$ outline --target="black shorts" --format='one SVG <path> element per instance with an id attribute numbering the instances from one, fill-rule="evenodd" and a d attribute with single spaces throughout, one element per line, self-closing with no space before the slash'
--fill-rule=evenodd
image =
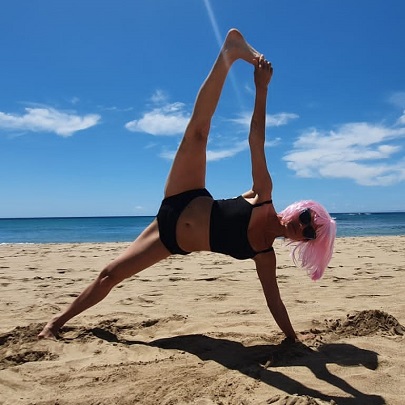
<path id="1" fill-rule="evenodd" d="M 165 198 L 162 203 L 157 215 L 157 219 L 160 238 L 165 247 L 168 249 L 171 254 L 187 255 L 191 252 L 186 252 L 179 247 L 176 237 L 176 228 L 178 219 L 185 208 L 191 201 L 198 197 L 204 196 L 212 198 L 211 194 L 204 188 L 202 189 L 198 189 L 190 190 Z"/>

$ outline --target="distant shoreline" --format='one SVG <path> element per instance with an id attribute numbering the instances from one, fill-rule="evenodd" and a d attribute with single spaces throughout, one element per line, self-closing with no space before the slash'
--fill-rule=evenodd
<path id="1" fill-rule="evenodd" d="M 25 220 L 56 219 L 92 219 L 115 218 L 153 218 L 157 215 L 117 215 L 83 216 L 53 216 L 23 217 L 0 217 L 0 220 Z M 384 214 L 405 214 L 405 210 L 393 210 L 391 211 L 374 211 L 342 212 L 331 212 L 330 214 L 332 217 L 336 215 L 361 215 Z"/>
<path id="2" fill-rule="evenodd" d="M 110 216 L 106 217 L 66 217 L 32 218 L 0 218 L 0 243 L 79 243 L 90 242 L 94 243 L 107 242 L 130 242 L 137 238 L 146 227 L 154 220 L 154 216 Z M 337 237 L 384 236 L 396 236 L 405 235 L 405 213 L 399 212 L 389 212 L 385 213 L 356 213 L 332 214 L 337 224 Z"/>
<path id="3" fill-rule="evenodd" d="M 1 242 L 0 246 L 9 246 L 26 245 L 34 247 L 37 245 L 39 246 L 43 246 L 47 245 L 52 246 L 82 246 L 87 245 L 91 246 L 114 245 L 129 245 L 133 241 L 110 241 L 94 242 L 84 241 L 82 242 Z M 361 240 L 365 241 L 371 239 L 378 241 L 379 240 L 393 239 L 395 240 L 400 239 L 404 239 L 405 243 L 405 235 L 368 235 L 364 236 L 337 236 L 336 238 L 342 241 L 347 241 L 352 240 L 355 242 Z M 201 253 L 215 253 L 208 251 L 199 251 L 195 252 L 191 252 L 196 254 Z M 279 242 L 283 244 L 282 238 L 278 238 Z"/>

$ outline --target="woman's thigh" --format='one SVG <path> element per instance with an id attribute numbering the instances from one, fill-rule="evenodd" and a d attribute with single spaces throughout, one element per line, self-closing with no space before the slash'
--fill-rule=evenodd
<path id="1" fill-rule="evenodd" d="M 119 256 L 108 265 L 106 270 L 109 276 L 113 278 L 118 283 L 125 279 L 130 277 L 168 257 L 170 253 L 164 246 L 160 240 L 156 218 L 129 247 Z"/>
<path id="2" fill-rule="evenodd" d="M 208 129 L 203 131 L 196 130 L 191 123 L 187 129 L 175 157 L 170 171 L 167 180 L 165 188 L 165 198 L 192 189 L 205 188 L 206 166 L 206 150 L 208 134 Z"/>

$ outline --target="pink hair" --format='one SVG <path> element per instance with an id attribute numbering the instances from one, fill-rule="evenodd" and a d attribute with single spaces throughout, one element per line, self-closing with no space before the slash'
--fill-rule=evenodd
<path id="1" fill-rule="evenodd" d="M 319 280 L 323 275 L 326 268 L 332 257 L 334 242 L 336 234 L 336 223 L 322 205 L 312 200 L 305 200 L 291 204 L 279 214 L 282 223 L 287 223 L 293 219 L 298 218 L 299 213 L 308 208 L 314 212 L 313 221 L 314 227 L 316 231 L 316 239 L 312 240 L 305 240 L 299 241 L 289 240 L 291 258 L 297 266 L 305 269 L 312 280 Z"/>

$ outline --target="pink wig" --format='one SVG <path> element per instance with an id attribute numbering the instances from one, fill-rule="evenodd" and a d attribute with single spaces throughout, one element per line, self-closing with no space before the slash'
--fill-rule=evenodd
<path id="1" fill-rule="evenodd" d="M 292 204 L 283 210 L 279 215 L 282 223 L 287 223 L 292 220 L 297 218 L 302 211 L 309 208 L 314 212 L 313 221 L 314 227 L 316 231 L 316 239 L 312 240 L 295 241 L 291 240 L 288 244 L 291 246 L 290 253 L 293 260 L 296 265 L 305 269 L 312 280 L 318 280 L 322 277 L 325 270 L 332 257 L 334 242 L 336 234 L 336 223 L 322 205 L 314 201 L 308 200 L 304 200 Z"/>

